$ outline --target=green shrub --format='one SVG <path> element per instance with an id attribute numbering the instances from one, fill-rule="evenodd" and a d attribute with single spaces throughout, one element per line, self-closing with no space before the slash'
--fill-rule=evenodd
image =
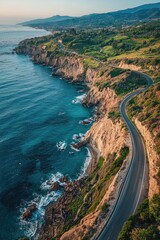
<path id="1" fill-rule="evenodd" d="M 109 206 L 109 204 L 108 203 L 104 203 L 101 209 L 102 209 L 102 211 L 106 213 L 107 211 L 108 213 L 109 208 L 108 210 Z"/>
<path id="2" fill-rule="evenodd" d="M 82 191 L 81 193 L 77 195 L 73 202 L 72 202 L 70 206 L 70 210 L 72 211 L 72 214 L 76 214 L 79 208 L 82 206 L 84 197 L 85 195 Z"/>
<path id="3" fill-rule="evenodd" d="M 118 68 L 113 69 L 110 73 L 111 77 L 112 78 L 117 77 L 118 76 L 125 72 L 126 72 L 126 70 Z"/>
<path id="4" fill-rule="evenodd" d="M 112 119 L 114 122 L 115 120 L 120 118 L 120 112 L 119 111 L 115 112 L 116 111 L 112 111 L 108 113 L 108 118 Z"/>
<path id="5" fill-rule="evenodd" d="M 147 85 L 147 80 L 138 74 L 134 72 L 130 72 L 132 73 L 130 74 L 129 75 L 126 79 L 123 79 L 119 82 L 114 84 L 113 87 L 114 88 L 117 95 L 125 94 L 134 90 L 142 86 Z"/>
<path id="6" fill-rule="evenodd" d="M 99 159 L 98 165 L 98 169 L 100 169 L 102 166 L 105 160 L 105 158 L 101 156 Z"/>
<path id="7" fill-rule="evenodd" d="M 136 228 L 132 230 L 131 235 L 131 239 L 134 240 L 143 240 L 141 239 L 148 240 L 159 240 L 159 232 L 157 228 L 153 225 L 150 226 L 146 228 Z"/>
<path id="8" fill-rule="evenodd" d="M 132 230 L 133 224 L 134 223 L 130 220 L 128 220 L 123 226 L 123 227 L 118 237 L 118 240 L 130 240 L 130 234 Z"/>

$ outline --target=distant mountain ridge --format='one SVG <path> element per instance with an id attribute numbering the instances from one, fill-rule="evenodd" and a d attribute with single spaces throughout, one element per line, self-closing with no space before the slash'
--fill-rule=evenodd
<path id="1" fill-rule="evenodd" d="M 28 25 L 37 24 L 41 24 L 51 22 L 55 22 L 67 20 L 73 18 L 69 16 L 65 16 L 55 15 L 57 16 L 53 16 L 48 18 L 31 20 L 26 22 L 20 23 L 23 25 Z"/>
<path id="2" fill-rule="evenodd" d="M 130 8 L 123 10 L 119 10 L 118 12 L 132 13 L 142 10 L 158 8 L 160 9 L 160 2 L 156 3 L 147 4 L 143 5 L 132 8 Z"/>
<path id="3" fill-rule="evenodd" d="M 91 14 L 80 17 L 60 16 L 59 15 L 44 19 L 39 19 L 26 22 L 22 23 L 22 25 L 25 25 L 38 28 L 53 29 L 70 28 L 77 27 L 81 28 L 92 27 L 102 27 L 113 26 L 132 25 L 141 21 L 147 21 L 157 19 L 155 20 L 160 19 L 160 2 L 152 4 L 147 4 L 133 8 L 129 8 L 129 9 L 112 12 L 98 14 L 98 13 Z"/>

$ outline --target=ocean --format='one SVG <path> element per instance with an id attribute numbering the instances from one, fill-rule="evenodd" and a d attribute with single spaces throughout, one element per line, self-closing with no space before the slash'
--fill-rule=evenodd
<path id="1" fill-rule="evenodd" d="M 16 240 L 23 236 L 33 236 L 38 226 L 43 222 L 43 218 L 46 206 L 57 199 L 60 195 L 62 191 L 53 192 L 49 193 L 49 181 L 53 183 L 58 180 L 61 176 L 67 175 L 70 179 L 75 179 L 83 175 L 90 159 L 90 154 L 86 146 L 78 152 L 71 148 L 70 144 L 76 141 L 77 133 L 82 138 L 91 125 L 82 125 L 80 121 L 90 118 L 93 113 L 93 109 L 88 109 L 82 106 L 81 101 L 87 90 L 85 86 L 78 84 L 74 84 L 59 77 L 52 76 L 52 68 L 36 64 L 32 62 L 29 56 L 12 54 L 12 49 L 16 47 L 19 42 L 23 39 L 50 34 L 47 31 L 18 26 L 0 26 L 0 240 Z M 32 203 L 36 203 L 37 209 L 32 218 L 27 221 L 22 219 L 22 215 L 26 208 Z"/>

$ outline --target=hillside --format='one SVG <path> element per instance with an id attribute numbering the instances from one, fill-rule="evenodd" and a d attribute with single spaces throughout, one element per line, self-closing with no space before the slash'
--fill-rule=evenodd
<path id="1" fill-rule="evenodd" d="M 137 26 L 133 26 L 128 28 L 114 29 L 105 29 L 91 30 L 72 31 L 62 32 L 54 34 L 54 37 L 51 36 L 50 45 L 46 45 L 48 50 L 52 51 L 52 45 L 61 40 L 62 44 L 59 44 L 62 49 L 67 53 L 68 52 L 77 53 L 85 58 L 88 63 L 98 61 L 107 62 L 112 65 L 116 65 L 124 63 L 121 67 L 125 67 L 125 63 L 127 69 L 127 64 L 136 66 L 134 70 L 139 69 L 147 69 L 151 73 L 153 77 L 158 80 L 160 77 L 159 69 L 160 63 L 160 21 L 154 21 L 148 23 L 142 24 L 142 23 Z"/>
<path id="2" fill-rule="evenodd" d="M 77 17 L 73 18 L 66 17 L 66 19 L 63 19 L 63 17 L 59 17 L 57 22 L 55 17 L 46 19 L 42 20 L 44 21 L 39 20 L 29 21 L 31 22 L 22 23 L 22 25 L 27 25 L 33 27 L 40 28 L 44 28 L 50 30 L 68 28 L 84 28 L 88 27 L 97 28 L 101 28 L 113 26 L 133 25 L 138 23 L 142 21 L 147 21 L 160 18 L 160 3 L 156 3 L 154 4 L 148 4 L 133 8 L 121 11 L 112 12 L 100 14 L 94 14 L 86 15 L 81 17 Z"/>

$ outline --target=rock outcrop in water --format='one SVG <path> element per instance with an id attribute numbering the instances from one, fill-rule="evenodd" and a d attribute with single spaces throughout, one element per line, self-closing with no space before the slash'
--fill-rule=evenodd
<path id="1" fill-rule="evenodd" d="M 115 76 L 111 76 L 111 71 L 115 71 L 111 67 L 103 65 L 96 68 L 92 67 L 86 66 L 83 58 L 75 54 L 71 53 L 54 52 L 50 53 L 42 45 L 33 44 L 34 40 L 24 40 L 15 51 L 19 54 L 27 54 L 31 56 L 34 62 L 52 66 L 54 70 L 54 74 L 62 76 L 66 79 L 70 79 L 74 82 L 84 82 L 90 89 L 87 95 L 83 101 L 84 105 L 89 106 L 93 105 L 98 107 L 96 113 L 98 118 L 87 133 L 84 139 L 77 147 L 79 147 L 84 144 L 90 144 L 93 157 L 87 170 L 89 176 L 73 182 L 67 182 L 62 195 L 56 202 L 47 208 L 45 216 L 45 222 L 39 233 L 39 240 L 61 239 L 75 239 L 80 240 L 86 237 L 91 238 L 103 221 L 104 216 L 109 215 L 116 200 L 119 189 L 123 178 L 127 170 L 130 158 L 131 150 L 128 156 L 128 146 L 130 149 L 131 142 L 127 131 L 119 114 L 119 110 L 118 106 L 121 98 L 117 95 L 114 87 L 119 81 L 126 79 L 131 72 L 129 71 L 124 71 Z M 116 165 L 120 158 L 121 160 L 118 166 Z"/>
<path id="2" fill-rule="evenodd" d="M 23 214 L 22 218 L 25 220 L 27 220 L 32 217 L 32 214 L 36 211 L 37 207 L 35 203 L 33 203 L 33 204 L 29 206 Z"/>
<path id="3" fill-rule="evenodd" d="M 57 182 L 53 183 L 50 188 L 49 190 L 50 192 L 55 191 L 57 191 L 63 187 L 59 184 L 58 180 Z"/>

